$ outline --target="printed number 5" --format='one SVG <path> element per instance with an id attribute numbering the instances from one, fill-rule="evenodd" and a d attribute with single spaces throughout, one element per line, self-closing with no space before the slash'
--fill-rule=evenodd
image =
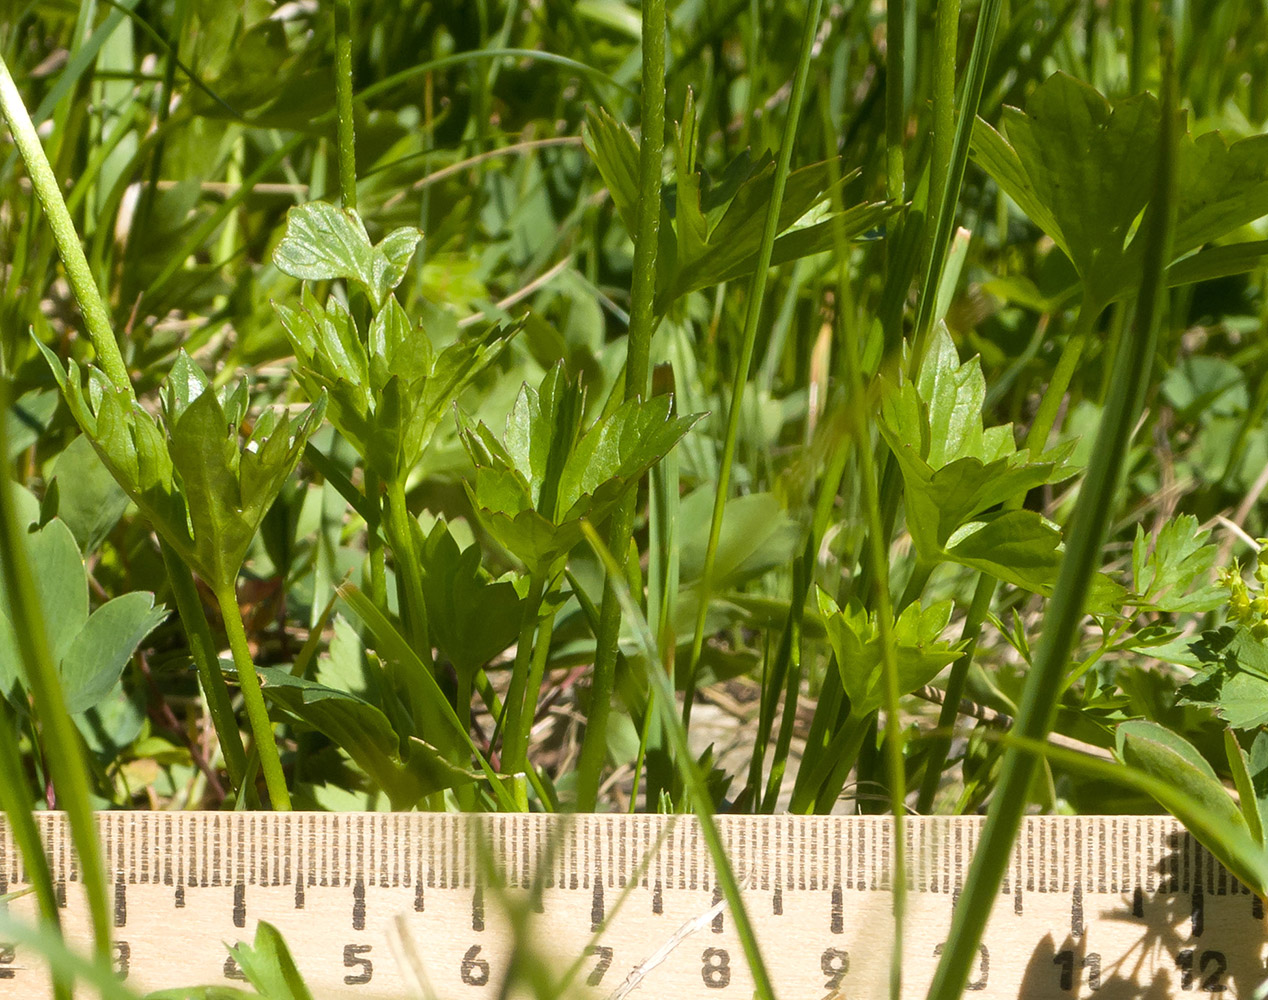
<path id="1" fill-rule="evenodd" d="M 344 983 L 348 985 L 366 984 L 370 982 L 373 974 L 373 965 L 371 959 L 358 956 L 368 954 L 371 950 L 371 945 L 363 944 L 346 944 L 343 950 L 343 963 L 345 968 L 353 969 L 360 968 L 360 972 L 344 976 Z"/>

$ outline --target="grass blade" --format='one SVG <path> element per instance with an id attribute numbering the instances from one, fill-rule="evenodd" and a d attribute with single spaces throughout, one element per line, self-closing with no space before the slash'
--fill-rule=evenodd
<path id="1" fill-rule="evenodd" d="M 110 954 L 111 924 L 105 886 L 105 877 L 91 804 L 88 772 L 78 731 L 68 713 L 57 667 L 52 660 L 43 614 L 25 554 L 26 548 L 17 520 L 8 470 L 0 475 L 0 567 L 10 599 L 9 613 L 23 659 L 42 734 L 47 764 L 52 774 L 59 807 L 66 810 L 88 900 L 96 949 L 103 957 Z M 7 454 L 4 421 L 0 421 L 0 454 Z M 7 413 L 7 391 L 0 390 L 0 413 Z"/>
<path id="2" fill-rule="evenodd" d="M 805 93 L 822 4 L 822 0 L 813 0 L 805 9 L 800 52 L 774 176 L 756 268 L 753 273 L 747 304 L 741 349 L 735 370 L 709 533 L 702 573 L 698 588 L 698 606 L 689 660 L 689 673 L 683 708 L 684 725 L 689 726 L 696 674 L 702 652 L 712 579 L 743 411 L 743 401 L 757 336 L 769 268 L 778 227 L 780 210 Z"/>
<path id="3" fill-rule="evenodd" d="M 582 528 L 587 541 L 604 564 L 628 622 L 633 628 L 636 640 L 648 665 L 648 678 L 654 693 L 649 710 L 655 711 L 665 736 L 673 749 L 677 767 L 701 826 L 701 831 L 714 864 L 718 881 L 731 912 L 746 958 L 755 981 L 755 994 L 762 1000 L 774 1000 L 773 988 L 743 903 L 738 883 L 732 870 L 718 829 L 713 819 L 714 810 L 704 777 L 691 754 L 687 740 L 687 730 L 675 711 L 676 701 L 673 682 L 661 667 L 662 659 L 645 617 L 631 595 L 620 567 L 591 525 L 583 523 Z"/>
<path id="4" fill-rule="evenodd" d="M 1149 239 L 1136 324 L 1117 360 L 1110 394 L 1089 465 L 1067 532 L 1068 544 L 1032 668 L 1028 673 L 1015 727 L 1016 736 L 1042 742 L 1052 727 L 1065 667 L 1083 618 L 1083 607 L 1109 527 L 1126 451 L 1148 384 L 1164 306 L 1165 272 L 1174 230 L 1175 140 L 1175 78 L 1169 48 L 1164 55 L 1163 93 L 1158 175 L 1143 225 Z M 933 1000 L 953 1000 L 962 991 L 996 897 L 1027 802 L 1039 760 L 1016 748 L 1008 750 L 945 948 L 928 995 Z"/>

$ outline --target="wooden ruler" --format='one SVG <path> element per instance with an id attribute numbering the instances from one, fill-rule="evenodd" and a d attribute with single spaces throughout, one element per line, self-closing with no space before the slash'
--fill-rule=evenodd
<path id="1" fill-rule="evenodd" d="M 260 919 L 280 928 L 316 997 L 496 998 L 513 958 L 541 957 L 557 981 L 576 962 L 573 995 L 613 998 L 749 998 L 753 983 L 696 821 L 690 817 L 525 815 L 178 813 L 101 813 L 98 822 L 113 899 L 116 970 L 137 991 L 198 984 L 233 984 L 242 975 L 220 942 L 250 941 Z M 1168 817 L 1029 817 L 1025 822 L 969 984 L 969 996 L 1010 998 L 1250 996 L 1267 977 L 1268 945 L 1262 903 Z M 882 817 L 721 817 L 717 821 L 780 998 L 884 997 L 891 940 L 892 822 Z M 903 966 L 906 997 L 925 995 L 981 825 L 976 817 L 913 819 L 907 825 L 909 912 Z M 64 816 L 39 814 L 70 939 L 88 945 L 87 912 Z M 48 979 L 38 955 L 0 943 L 0 999 L 48 996 Z M 0 824 L 0 895 L 25 886 L 26 873 L 7 829 Z M 27 895 L 10 904 L 11 916 L 33 917 L 34 901 Z"/>

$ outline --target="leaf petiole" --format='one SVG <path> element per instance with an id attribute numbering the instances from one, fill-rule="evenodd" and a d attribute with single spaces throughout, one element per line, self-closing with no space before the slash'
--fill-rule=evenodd
<path id="1" fill-rule="evenodd" d="M 272 807 L 280 811 L 290 811 L 291 803 L 271 723 L 263 696 L 258 675 L 249 650 L 247 638 L 234 582 L 230 582 L 214 587 L 218 605 L 222 615 L 248 717 Z"/>

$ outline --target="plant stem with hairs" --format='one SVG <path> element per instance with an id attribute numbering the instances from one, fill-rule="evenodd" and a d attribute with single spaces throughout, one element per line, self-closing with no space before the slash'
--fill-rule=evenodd
<path id="1" fill-rule="evenodd" d="M 639 183 L 629 325 L 624 390 L 625 399 L 645 398 L 648 391 L 650 344 L 657 321 L 653 310 L 661 207 L 662 166 L 665 126 L 665 44 L 666 22 L 665 0 L 644 0 L 642 15 L 642 130 L 639 155 Z M 591 702 L 578 767 L 576 807 L 579 811 L 594 811 L 607 752 L 607 727 L 614 688 L 621 610 L 610 580 L 605 583 L 596 638 L 596 651 L 591 686 Z M 612 515 L 608 535 L 609 548 L 622 553 L 629 547 L 635 517 L 638 490 L 633 488 Z"/>

